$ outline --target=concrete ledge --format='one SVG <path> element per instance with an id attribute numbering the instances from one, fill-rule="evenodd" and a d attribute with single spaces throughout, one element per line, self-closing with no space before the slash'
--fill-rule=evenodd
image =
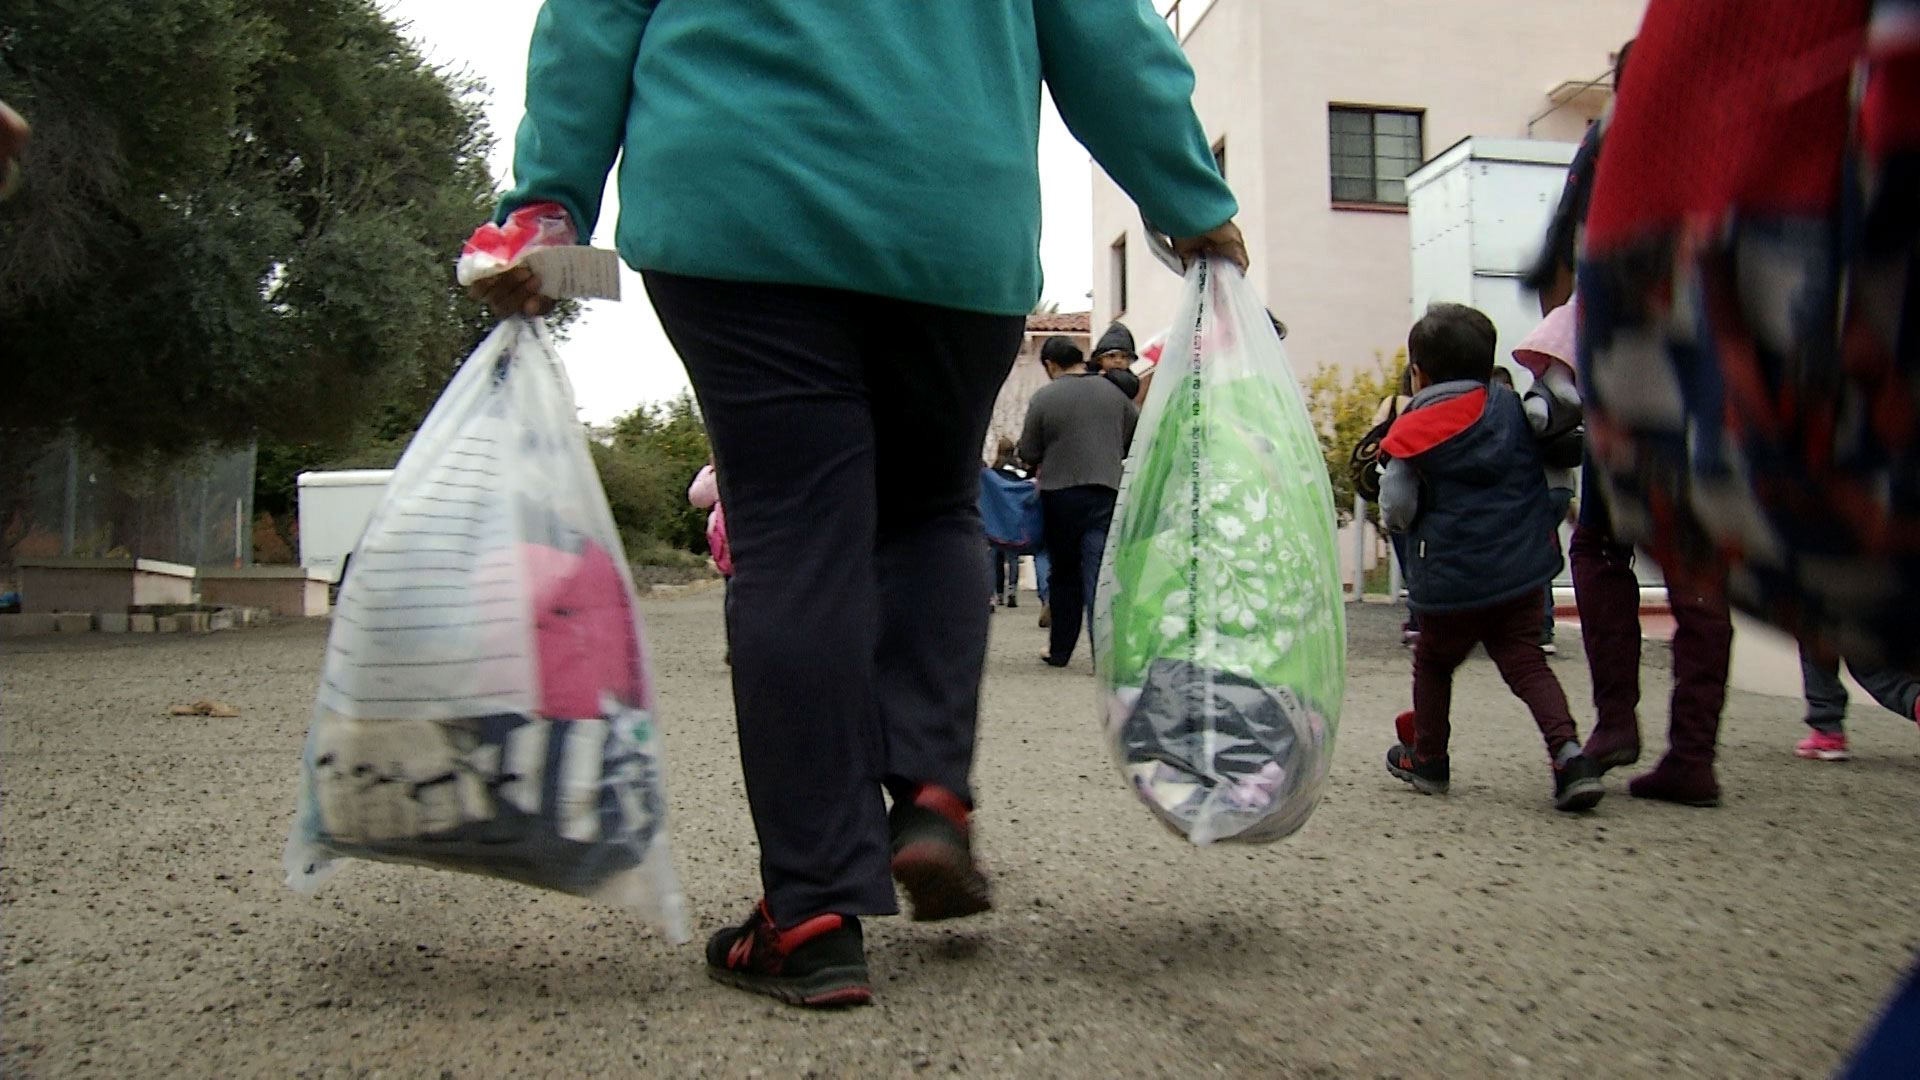
<path id="1" fill-rule="evenodd" d="M 139 633 L 151 633 L 156 631 L 156 617 L 150 614 L 129 614 L 128 619 L 128 628 L 130 632 Z"/>
<path id="2" fill-rule="evenodd" d="M 42 613 L 16 614 L 0 614 L 0 636 L 5 638 L 42 635 L 56 632 L 55 615 Z"/>
<path id="3" fill-rule="evenodd" d="M 160 633 L 174 633 L 181 631 L 180 616 L 148 616 L 154 620 L 154 631 Z"/>
<path id="4" fill-rule="evenodd" d="M 94 627 L 93 615 L 84 613 L 59 613 L 52 616 L 55 624 L 55 631 L 61 633 L 80 633 L 91 632 Z"/>
<path id="5" fill-rule="evenodd" d="M 200 596 L 204 602 L 225 607 L 252 607 L 266 609 L 273 614 L 299 617 L 327 615 L 329 611 L 329 583 L 324 574 L 298 566 L 256 566 L 243 568 L 220 567 L 201 568 L 198 581 Z"/>
<path id="6" fill-rule="evenodd" d="M 31 613 L 52 613 L 82 611 L 125 611 L 136 606 L 154 604 L 188 604 L 194 602 L 195 569 L 179 564 L 148 559 L 32 558 L 18 560 L 24 611 Z"/>

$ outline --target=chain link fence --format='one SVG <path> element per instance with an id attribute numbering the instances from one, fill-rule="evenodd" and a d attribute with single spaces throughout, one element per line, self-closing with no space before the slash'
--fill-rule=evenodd
<path id="1" fill-rule="evenodd" d="M 117 463 L 72 436 L 32 446 L 13 436 L 0 451 L 0 556 L 9 572 L 18 559 L 53 557 L 146 558 L 197 566 L 252 564 L 253 501 L 255 448 L 205 451 L 159 463 Z"/>

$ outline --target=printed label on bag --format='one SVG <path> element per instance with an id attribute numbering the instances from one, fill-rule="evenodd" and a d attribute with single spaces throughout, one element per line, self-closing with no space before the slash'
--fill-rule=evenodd
<path id="1" fill-rule="evenodd" d="M 621 296 L 618 255 L 612 250 L 578 245 L 539 249 L 526 256 L 525 263 L 540 277 L 542 294 L 556 299 L 575 298 L 601 298 L 619 300 Z"/>

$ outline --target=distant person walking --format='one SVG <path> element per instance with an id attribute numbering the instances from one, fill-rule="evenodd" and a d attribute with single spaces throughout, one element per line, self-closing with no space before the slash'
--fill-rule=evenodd
<path id="1" fill-rule="evenodd" d="M 1066 667 L 1078 640 L 1084 614 L 1090 626 L 1096 580 L 1122 477 L 1123 463 L 1137 424 L 1139 410 L 1128 396 L 1086 363 L 1079 349 L 1063 336 L 1043 342 L 1040 359 L 1052 381 L 1032 396 L 1018 449 L 1021 459 L 1038 469 L 1046 545 L 1051 560 L 1050 647 L 1041 658 L 1051 666 Z"/>
<path id="2" fill-rule="evenodd" d="M 706 528 L 706 537 L 715 567 L 722 575 L 725 589 L 724 618 L 730 622 L 732 607 L 732 582 L 734 570 L 730 549 L 727 541 L 724 511 L 720 501 L 718 479 L 714 464 L 710 462 L 699 470 L 688 491 L 689 503 L 696 508 L 709 510 Z M 731 639 L 729 634 L 725 661 L 729 666 L 732 662 Z"/>

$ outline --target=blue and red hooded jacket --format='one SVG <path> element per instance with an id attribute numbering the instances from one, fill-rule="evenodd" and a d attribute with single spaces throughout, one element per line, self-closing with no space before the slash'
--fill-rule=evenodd
<path id="1" fill-rule="evenodd" d="M 1419 392 L 1393 424 L 1381 448 L 1393 458 L 1382 476 L 1380 507 L 1388 529 L 1409 534 L 1406 571 L 1412 607 L 1418 611 L 1464 610 L 1495 605 L 1547 586 L 1563 567 L 1543 466 L 1542 453 L 1518 395 L 1506 387 L 1462 379 L 1433 385 Z"/>

